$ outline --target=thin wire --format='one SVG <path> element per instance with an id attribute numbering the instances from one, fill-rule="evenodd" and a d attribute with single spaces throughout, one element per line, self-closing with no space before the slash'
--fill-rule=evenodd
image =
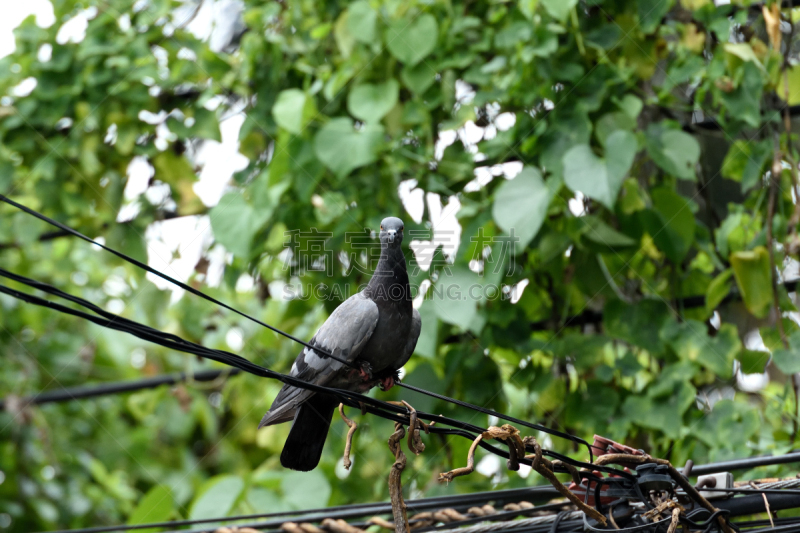
<path id="1" fill-rule="evenodd" d="M 778 494 L 787 494 L 800 495 L 800 490 L 796 489 L 785 489 L 763 488 L 765 489 L 757 488 L 747 488 L 749 489 L 741 488 L 712 488 L 702 487 L 699 491 L 719 492 L 742 493 L 758 493 L 765 494 L 763 493 Z"/>
<path id="2" fill-rule="evenodd" d="M 239 516 L 170 521 L 136 525 L 124 525 L 102 526 L 80 529 L 53 531 L 48 533 L 108 533 L 113 531 L 158 528 L 170 528 L 211 523 L 285 517 L 279 522 L 267 522 L 264 528 L 282 523 L 291 518 L 302 518 L 306 522 L 318 522 L 326 518 L 355 518 L 370 515 L 392 514 L 391 503 L 379 502 L 365 504 L 345 505 L 323 508 L 244 515 Z M 490 501 L 510 501 L 522 498 L 551 497 L 560 494 L 550 486 L 474 493 L 410 500 L 406 502 L 408 509 L 414 511 L 420 511 L 434 508 L 467 506 Z M 546 505 L 535 508 L 536 511 L 548 510 L 552 507 Z M 561 507 L 566 504 L 557 504 L 551 508 Z"/>
<path id="3" fill-rule="evenodd" d="M 70 295 L 41 282 L 34 282 L 38 288 L 56 294 L 64 294 L 73 302 L 97 312 L 98 316 L 74 309 L 1 285 L 0 292 L 32 304 L 50 308 L 60 312 L 82 318 L 101 326 L 131 334 L 137 337 L 175 350 L 193 354 L 231 366 L 260 377 L 276 379 L 289 385 L 331 395 L 346 405 L 353 407 L 363 407 L 366 411 L 386 419 L 408 424 L 408 412 L 405 408 L 354 392 L 310 383 L 289 375 L 282 374 L 254 363 L 237 355 L 221 350 L 208 348 L 111 313 L 74 295 Z M 439 427 L 431 427 L 430 432 L 457 435 L 473 441 L 478 434 L 485 432 L 485 428 L 440 415 L 417 411 L 417 417 L 459 429 L 450 429 Z M 603 467 L 576 460 L 551 451 L 544 451 L 549 456 L 559 458 L 575 466 L 590 468 L 628 477 L 629 473 L 609 467 Z M 480 446 L 486 450 L 505 458 L 509 457 L 509 453 L 481 440 Z M 25 283 L 27 278 L 14 274 L 16 280 Z M 531 460 L 521 459 L 520 463 L 531 465 Z"/>
<path id="4" fill-rule="evenodd" d="M 95 241 L 72 228 L 10 199 L 4 195 L 0 194 L 0 200 L 19 209 L 72 235 L 97 246 L 144 270 L 153 274 L 193 294 L 222 307 L 263 326 L 283 336 L 314 350 L 315 352 L 338 361 L 348 366 L 355 367 L 353 363 L 337 357 L 322 348 L 310 344 L 260 320 L 236 309 L 206 294 L 127 255 Z"/>
<path id="5" fill-rule="evenodd" d="M 405 383 L 399 382 L 397 385 L 410 390 L 433 397 L 437 399 L 477 411 L 492 416 L 499 416 L 496 412 L 490 409 L 482 407 L 423 389 Z M 510 422 L 521 425 L 544 432 L 553 434 L 557 431 L 538 424 L 527 422 L 509 415 L 502 415 L 498 417 Z M 588 450 L 590 458 L 590 463 L 594 462 L 593 452 L 588 442 L 579 437 L 558 431 L 561 437 L 586 446 Z"/>
<path id="6" fill-rule="evenodd" d="M 238 375 L 241 371 L 236 368 L 226 368 L 224 369 L 212 369 L 193 372 L 184 372 L 173 374 L 150 377 L 136 380 L 97 384 L 90 387 L 85 386 L 64 388 L 41 392 L 34 395 L 18 398 L 19 405 L 37 405 L 82 399 L 155 388 L 165 385 L 171 385 L 189 380 L 200 382 L 214 381 L 222 376 L 231 376 Z M 7 399 L 0 399 L 0 410 L 4 409 L 8 401 Z"/>
<path id="7" fill-rule="evenodd" d="M 139 261 L 102 244 L 98 243 L 77 231 L 28 207 L 13 201 L 4 195 L 0 194 L 1 200 L 35 217 L 88 242 L 94 244 L 111 253 L 190 292 L 207 300 L 228 309 L 300 344 L 313 349 L 322 355 L 330 357 L 351 367 L 357 367 L 354 363 L 341 359 L 320 348 L 305 342 L 275 327 L 261 321 L 233 308 L 222 302 Z M 540 425 L 527 422 L 498 412 L 405 384 L 399 383 L 402 387 L 442 400 L 446 401 L 518 424 L 587 446 L 590 463 L 594 462 L 591 447 L 587 441 L 576 436 Z M 93 304 L 48 285 L 7 271 L 2 270 L 2 275 L 14 280 L 67 299 L 76 303 L 81 300 L 80 304 L 105 317 L 105 311 Z M 141 326 L 128 320 L 127 323 Z"/>

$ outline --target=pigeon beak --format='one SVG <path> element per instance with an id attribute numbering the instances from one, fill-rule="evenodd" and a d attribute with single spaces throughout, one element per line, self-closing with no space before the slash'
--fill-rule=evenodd
<path id="1" fill-rule="evenodd" d="M 395 239 L 396 234 L 396 230 L 389 230 L 387 231 L 388 237 L 388 241 L 389 243 L 393 243 Z"/>

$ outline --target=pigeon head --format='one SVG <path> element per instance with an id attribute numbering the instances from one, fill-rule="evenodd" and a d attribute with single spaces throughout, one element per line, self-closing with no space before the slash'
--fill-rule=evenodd
<path id="1" fill-rule="evenodd" d="M 403 239 L 403 231 L 404 225 L 401 219 L 394 217 L 387 217 L 381 222 L 380 231 L 380 240 L 382 244 L 394 247 L 399 247 Z"/>

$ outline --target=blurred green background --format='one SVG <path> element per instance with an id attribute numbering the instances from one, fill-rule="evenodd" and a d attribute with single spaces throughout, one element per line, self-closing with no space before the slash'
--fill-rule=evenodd
<path id="1" fill-rule="evenodd" d="M 14 31 L 16 49 L 0 60 L 0 192 L 305 340 L 348 293 L 309 293 L 309 287 L 355 287 L 368 280 L 371 235 L 385 215 L 401 216 L 406 221 L 406 249 L 424 325 L 415 355 L 405 367 L 406 382 L 588 438 L 597 433 L 682 464 L 789 451 L 794 445 L 798 421 L 792 376 L 800 370 L 800 339 L 794 297 L 780 282 L 797 277 L 796 137 L 787 137 L 783 102 L 800 103 L 794 43 L 788 42 L 797 12 L 693 0 L 289 1 L 54 0 L 39 21 L 29 16 Z M 285 471 L 277 459 L 289 425 L 255 430 L 280 384 L 241 374 L 232 379 L 0 412 L 0 527 L 15 531 L 219 516 L 385 500 L 391 457 L 386 445 L 391 423 L 350 412 L 360 423 L 349 473 L 341 465 L 346 427 L 336 416 L 320 468 L 307 474 Z M 286 373 L 299 346 L 237 316 L 153 280 L 138 269 L 3 204 L 0 208 L 0 265 L 14 272 L 46 281 L 132 319 Z M 0 389 L 3 397 L 215 366 L 0 295 Z M 425 436 L 426 452 L 411 459 L 403 478 L 408 497 L 542 484 L 537 474 L 506 472 L 501 461 L 478 452 L 479 472 L 444 486 L 436 482 L 437 473 L 465 463 L 468 440 Z M 371 394 L 482 425 L 496 420 L 396 388 Z M 320 269 L 308 240 L 312 228 L 326 235 L 327 263 Z M 585 451 L 558 439 L 543 438 L 544 446 L 585 460 Z M 743 475 L 781 475 L 790 467 L 774 467 Z"/>

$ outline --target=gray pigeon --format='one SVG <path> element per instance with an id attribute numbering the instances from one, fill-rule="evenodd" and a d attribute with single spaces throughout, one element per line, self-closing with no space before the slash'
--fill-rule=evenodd
<path id="1" fill-rule="evenodd" d="M 365 392 L 379 383 L 385 391 L 394 385 L 398 370 L 406 363 L 414 351 L 421 329 L 421 319 L 418 311 L 413 309 L 405 260 L 401 247 L 403 236 L 403 221 L 393 216 L 383 219 L 380 228 L 381 255 L 373 276 L 365 289 L 349 298 L 334 310 L 309 343 L 357 366 L 353 368 L 331 358 L 320 355 L 311 348 L 305 347 L 296 358 L 291 370 L 292 376 L 314 384 L 360 392 Z M 318 465 L 334 411 L 338 404 L 337 400 L 329 395 L 284 385 L 260 423 L 258 428 L 294 420 L 280 458 L 282 466 L 293 470 L 310 471 Z"/>

